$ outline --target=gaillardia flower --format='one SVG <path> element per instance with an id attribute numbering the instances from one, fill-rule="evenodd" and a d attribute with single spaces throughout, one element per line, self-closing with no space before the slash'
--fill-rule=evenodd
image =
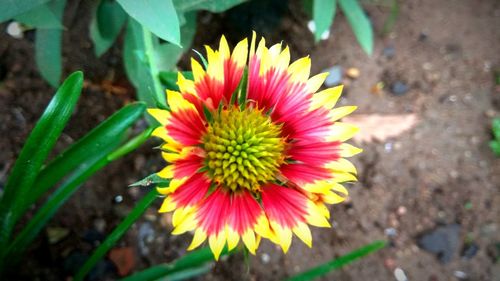
<path id="1" fill-rule="evenodd" d="M 169 110 L 152 109 L 148 111 L 161 125 L 152 134 L 163 139 L 162 156 L 170 164 L 156 174 L 171 181 L 168 187 L 157 189 L 165 198 L 159 212 L 173 212 L 173 235 L 194 230 L 194 236 L 189 249 L 195 249 L 207 239 L 216 260 L 226 245 L 230 251 L 242 240 L 247 249 L 254 254 L 262 237 L 280 245 L 285 253 L 289 248 L 293 233 L 309 246 L 313 243 L 309 226 L 329 227 L 329 212 L 325 204 L 341 203 L 349 193 L 340 183 L 355 180 L 356 170 L 352 163 L 344 159 L 362 151 L 344 142 L 357 132 L 357 127 L 337 121 L 356 109 L 353 105 L 332 109 L 341 94 L 342 86 L 332 88 L 317 92 L 328 74 L 323 73 L 310 78 L 310 58 L 304 57 L 290 64 L 290 51 L 279 43 L 267 49 L 263 38 L 255 49 L 255 33 L 249 48 L 247 39 L 241 40 L 231 53 L 225 38 L 221 37 L 219 49 L 214 50 L 207 46 L 207 60 L 205 68 L 197 60 L 191 59 L 193 81 L 179 73 L 177 83 L 180 91 L 166 91 Z"/>

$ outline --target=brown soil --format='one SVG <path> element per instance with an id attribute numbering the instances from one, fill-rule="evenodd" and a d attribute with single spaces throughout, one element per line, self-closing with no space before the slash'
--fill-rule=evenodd
<path id="1" fill-rule="evenodd" d="M 500 108 L 494 101 L 499 100 L 500 90 L 494 86 L 493 71 L 500 66 L 498 48 L 500 41 L 500 3 L 496 1 L 415 1 L 401 1 L 399 18 L 393 30 L 386 36 L 376 37 L 374 53 L 370 58 L 359 47 L 343 15 L 336 16 L 330 38 L 314 46 L 303 12 L 297 12 L 298 3 L 291 3 L 276 30 L 267 32 L 268 42 L 276 43 L 282 40 L 290 46 L 294 58 L 310 54 L 313 62 L 313 74 L 334 65 L 359 68 L 361 75 L 356 80 L 349 80 L 346 94 L 340 103 L 359 105 L 358 113 L 402 114 L 416 113 L 420 121 L 413 130 L 381 143 L 361 144 L 365 152 L 353 160 L 359 169 L 360 182 L 350 186 L 350 202 L 331 207 L 333 229 L 314 229 L 312 250 L 295 239 L 288 254 L 284 254 L 272 244 L 264 242 L 255 257 L 251 257 L 247 263 L 240 254 L 216 264 L 215 268 L 199 280 L 279 280 L 326 261 L 377 239 L 390 239 L 391 246 L 349 266 L 328 275 L 322 280 L 395 280 L 394 269 L 400 267 L 410 280 L 457 280 L 456 271 L 466 272 L 469 280 L 498 280 L 498 265 L 495 261 L 495 245 L 500 242 L 500 161 L 494 157 L 487 145 L 490 138 L 489 124 Z M 126 186 L 161 168 L 161 158 L 153 149 L 156 141 L 149 141 L 142 148 L 121 160 L 111 164 L 88 181 L 60 210 L 48 226 L 68 228 L 71 234 L 56 244 L 49 244 L 45 233 L 38 238 L 26 256 L 23 265 L 12 280 L 64 280 L 68 275 L 62 266 L 72 251 L 90 252 L 94 246 L 83 239 L 90 229 L 102 228 L 108 234 L 144 192 Z M 18 41 L 1 32 L 0 37 L 0 124 L 0 188 L 4 183 L 16 156 L 54 91 L 40 77 L 34 64 L 32 35 Z M 134 97 L 134 90 L 126 80 L 121 62 L 120 43 L 100 59 L 95 58 L 87 33 L 88 19 L 75 14 L 88 14 L 88 6 L 73 0 L 65 15 L 64 62 L 66 74 L 82 68 L 89 84 L 100 85 L 104 76 L 124 89 L 124 95 L 110 94 L 98 87 L 86 87 L 73 117 L 56 147 L 60 151 Z M 157 215 L 156 208 L 151 208 L 118 244 L 136 250 L 136 271 L 184 255 L 190 236 L 170 236 L 171 226 L 165 223 L 169 217 Z M 450 263 L 440 264 L 435 256 L 417 247 L 417 237 L 439 225 L 459 222 L 461 226 L 459 250 L 467 241 L 474 241 L 479 247 L 479 253 L 470 259 L 461 258 L 458 251 Z M 244 35 L 228 26 L 230 16 L 201 13 L 195 47 L 200 50 L 203 43 L 214 44 L 223 31 L 233 43 Z M 372 87 L 382 80 L 387 86 L 397 80 L 407 83 L 410 91 L 400 96 L 392 95 L 387 88 L 379 94 L 372 94 Z M 381 30 L 389 9 L 366 5 L 377 32 Z M 145 225 L 153 226 L 153 236 L 140 247 L 138 240 L 139 229 Z M 383 49 L 393 46 L 396 54 L 390 59 L 383 55 Z M 397 236 L 388 238 L 385 233 L 389 227 L 397 230 Z M 113 203 L 117 195 L 123 195 L 123 203 Z M 179 66 L 186 67 L 187 55 Z"/>

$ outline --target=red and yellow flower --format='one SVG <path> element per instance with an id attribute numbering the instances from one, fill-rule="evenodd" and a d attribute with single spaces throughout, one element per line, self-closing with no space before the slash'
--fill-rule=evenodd
<path id="1" fill-rule="evenodd" d="M 356 169 L 346 158 L 362 151 L 344 142 L 357 132 L 357 127 L 337 121 L 355 110 L 356 106 L 346 106 L 332 109 L 341 94 L 342 86 L 331 88 L 318 92 L 328 73 L 322 73 L 310 78 L 310 57 L 304 57 L 290 64 L 290 51 L 279 43 L 267 49 L 263 38 L 255 48 L 255 33 L 249 48 L 247 38 L 239 42 L 231 53 L 225 38 L 221 38 L 218 51 L 207 46 L 207 64 L 205 68 L 196 60 L 191 60 L 193 80 L 186 79 L 182 74 L 178 74 L 179 91 L 166 91 L 169 110 L 149 109 L 149 113 L 162 124 L 152 134 L 163 139 L 162 156 L 170 164 L 156 174 L 163 178 L 171 179 L 169 187 L 157 189 L 165 198 L 159 212 L 173 212 L 173 235 L 194 230 L 194 236 L 189 249 L 194 249 L 207 240 L 214 255 L 217 259 L 225 246 L 232 250 L 241 240 L 250 253 L 255 253 L 262 236 L 281 246 L 284 252 L 288 251 L 293 233 L 309 246 L 313 243 L 309 226 L 329 227 L 329 212 L 325 204 L 341 203 L 349 193 L 340 183 L 356 180 Z"/>

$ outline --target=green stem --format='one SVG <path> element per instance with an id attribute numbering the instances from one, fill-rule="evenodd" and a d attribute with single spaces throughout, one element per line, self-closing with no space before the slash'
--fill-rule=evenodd
<path id="1" fill-rule="evenodd" d="M 80 269 L 75 276 L 73 280 L 76 281 L 80 281 L 84 280 L 84 278 L 90 271 L 104 256 L 114 245 L 140 216 L 144 213 L 157 197 L 157 191 L 154 189 L 141 199 L 141 200 L 127 216 L 113 231 L 105 240 L 94 252 L 91 256 Z"/>

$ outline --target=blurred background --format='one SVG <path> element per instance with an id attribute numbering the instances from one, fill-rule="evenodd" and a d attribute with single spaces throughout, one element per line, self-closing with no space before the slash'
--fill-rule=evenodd
<path id="1" fill-rule="evenodd" d="M 359 182 L 350 186 L 350 197 L 346 203 L 331 206 L 333 229 L 313 229 L 313 246 L 311 250 L 295 238 L 288 255 L 265 240 L 255 256 L 233 255 L 215 265 L 209 273 L 194 280 L 280 280 L 331 259 L 377 239 L 388 239 L 389 247 L 327 276 L 321 280 L 440 280 L 500 280 L 500 162 L 488 145 L 492 138 L 491 121 L 500 114 L 500 2 L 496 0 L 402 1 L 364 0 L 358 1 L 373 30 L 373 46 L 363 45 L 353 32 L 353 25 L 343 11 L 337 7 L 333 24 L 315 38 L 310 8 L 301 1 L 273 1 L 253 0 L 235 6 L 223 12 L 198 11 L 192 44 L 185 47 L 179 61 L 172 64 L 180 70 L 189 71 L 189 58 L 198 56 L 192 49 L 204 52 L 203 45 L 217 46 L 221 35 L 225 35 L 232 47 L 253 30 L 265 37 L 268 45 L 281 42 L 289 46 L 294 59 L 309 55 L 312 59 L 312 74 L 330 71 L 325 87 L 344 84 L 344 92 L 340 104 L 360 107 L 347 121 L 359 124 L 363 131 L 352 141 L 365 151 L 353 159 L 359 171 Z M 129 185 L 160 169 L 165 164 L 153 147 L 159 143 L 151 139 L 138 150 L 105 168 L 90 179 L 59 211 L 29 249 L 14 280 L 68 280 L 93 250 L 130 210 L 145 191 Z M 66 2 L 63 15 L 61 70 L 63 77 L 76 70 L 83 70 L 85 77 L 84 89 L 75 113 L 55 148 L 59 152 L 124 105 L 137 99 L 134 85 L 127 76 L 122 58 L 123 53 L 124 29 L 118 33 L 116 42 L 99 57 L 89 31 L 97 1 L 71 1 Z M 54 93 L 54 88 L 41 76 L 35 56 L 35 31 L 6 20 L 0 27 L 0 190 L 26 138 Z M 138 270 L 183 256 L 191 239 L 190 235 L 171 236 L 170 214 L 159 214 L 153 206 L 130 230 L 88 276 L 88 280 L 112 280 Z M 135 130 L 148 127 L 145 120 Z"/>

